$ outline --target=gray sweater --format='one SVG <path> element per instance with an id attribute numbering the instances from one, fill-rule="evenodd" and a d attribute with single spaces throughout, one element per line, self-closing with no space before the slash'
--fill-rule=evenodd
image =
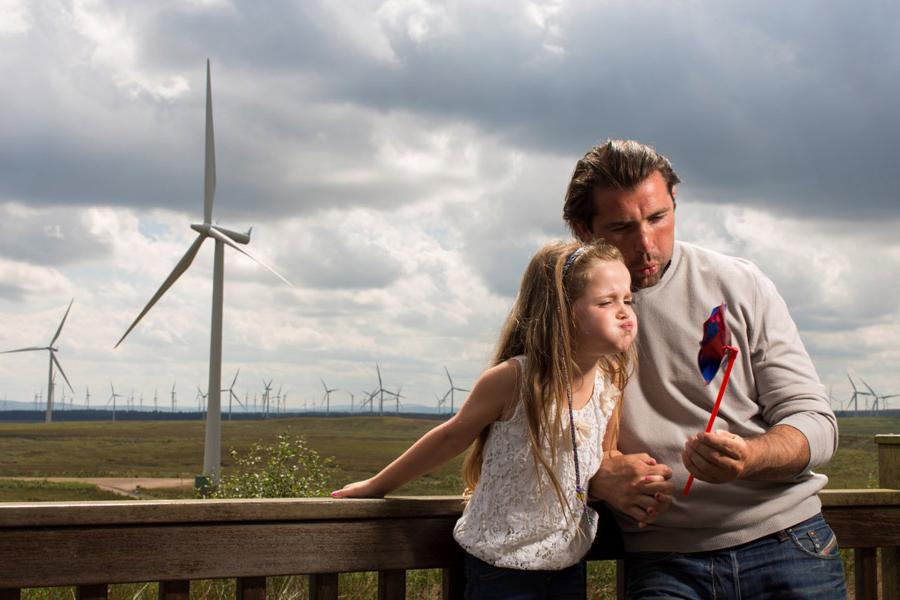
<path id="1" fill-rule="evenodd" d="M 748 261 L 718 254 L 686 243 L 676 242 L 671 264 L 658 284 L 635 294 L 639 323 L 637 371 L 626 389 L 619 446 L 623 453 L 645 452 L 671 467 L 677 491 L 673 506 L 653 525 L 640 530 L 626 516 L 621 518 L 627 551 L 664 551 L 687 552 L 719 549 L 744 543 L 792 525 L 816 514 L 821 506 L 817 493 L 827 484 L 827 477 L 811 470 L 829 461 L 837 446 L 837 424 L 826 395 L 785 304 L 770 280 Z M 776 424 L 793 426 L 805 435 L 810 445 L 810 461 L 806 469 L 789 482 L 737 481 L 725 484 L 710 484 L 697 480 L 687 498 L 680 494 L 688 476 L 680 457 L 686 437 L 705 429 L 725 367 L 707 387 L 698 370 L 697 359 L 703 324 L 713 307 L 726 302 L 726 321 L 739 352 L 713 430 L 726 430 L 745 437 L 761 435 Z"/>

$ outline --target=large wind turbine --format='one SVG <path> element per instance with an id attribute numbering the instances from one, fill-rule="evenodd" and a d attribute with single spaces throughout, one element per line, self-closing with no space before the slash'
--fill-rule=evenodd
<path id="1" fill-rule="evenodd" d="M 216 174 L 211 89 L 210 65 L 207 59 L 205 153 L 204 188 L 204 223 L 190 225 L 199 235 L 116 345 L 120 344 L 141 319 L 189 267 L 207 238 L 212 238 L 215 243 L 214 259 L 208 397 L 205 436 L 203 475 L 213 483 L 218 483 L 221 467 L 221 393 L 222 325 L 224 282 L 224 247 L 228 246 L 242 253 L 273 273 L 287 284 L 292 285 L 285 278 L 241 248 L 238 244 L 245 245 L 250 242 L 250 230 L 246 234 L 228 230 L 212 223 L 212 214 L 216 183 Z"/>
<path id="2" fill-rule="evenodd" d="M 75 393 L 59 362 L 55 355 L 58 350 L 54 345 L 59 336 L 71 308 L 74 298 L 70 302 L 55 334 L 47 347 L 29 347 L 1 352 L 4 353 L 12 353 L 47 350 L 49 354 L 48 387 L 46 408 L 45 415 L 45 422 L 48 423 L 52 422 L 53 399 L 54 377 L 54 364 L 63 377 L 70 390 Z"/>

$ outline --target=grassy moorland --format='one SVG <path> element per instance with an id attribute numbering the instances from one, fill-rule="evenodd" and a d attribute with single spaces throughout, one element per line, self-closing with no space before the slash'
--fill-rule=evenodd
<path id="1" fill-rule="evenodd" d="M 195 421 L 171 422 L 80 422 L 11 424 L 0 422 L 0 477 L 100 476 L 157 477 L 182 477 L 190 480 L 202 463 L 203 423 Z M 312 448 L 335 461 L 330 480 L 333 486 L 370 476 L 397 456 L 416 439 L 439 422 L 432 420 L 391 417 L 351 417 L 347 418 L 304 418 L 222 422 L 224 469 L 230 466 L 229 449 L 245 452 L 255 441 L 270 442 L 279 433 L 285 431 L 304 436 Z M 877 486 L 877 451 L 873 438 L 875 433 L 900 433 L 900 417 L 851 417 L 840 419 L 840 447 L 832 461 L 820 470 L 830 477 L 829 488 L 864 488 Z M 107 492 L 99 492 L 92 498 L 90 487 L 58 484 L 0 482 L 0 501 L 108 499 Z M 452 494 L 461 492 L 460 457 L 425 477 L 398 490 L 397 494 Z M 152 491 L 153 497 L 184 497 L 190 490 Z"/>

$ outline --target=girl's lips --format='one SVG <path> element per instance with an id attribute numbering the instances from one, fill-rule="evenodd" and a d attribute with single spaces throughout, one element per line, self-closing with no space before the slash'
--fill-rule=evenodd
<path id="1" fill-rule="evenodd" d="M 630 321 L 624 323 L 620 326 L 623 330 L 628 331 L 633 331 L 634 327 L 634 323 Z"/>

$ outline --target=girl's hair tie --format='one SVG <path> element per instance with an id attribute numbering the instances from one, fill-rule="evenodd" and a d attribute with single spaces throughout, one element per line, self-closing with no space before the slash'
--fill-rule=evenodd
<path id="1" fill-rule="evenodd" d="M 568 271 L 577 258 L 585 251 L 586 247 L 584 246 L 580 246 L 573 251 L 567 258 L 563 266 L 562 272 L 562 276 L 565 277 Z"/>

